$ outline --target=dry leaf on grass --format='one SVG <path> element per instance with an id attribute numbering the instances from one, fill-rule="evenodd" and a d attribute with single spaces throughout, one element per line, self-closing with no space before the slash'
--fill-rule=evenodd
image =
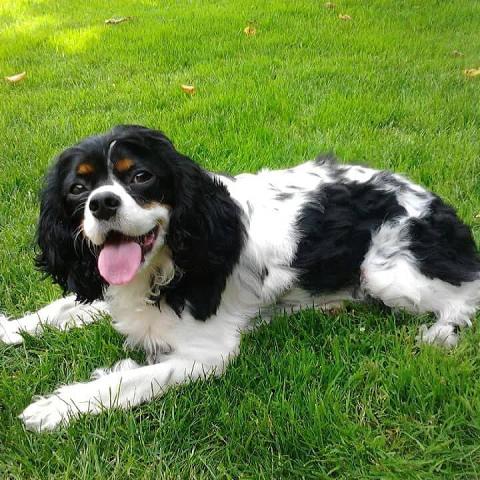
<path id="1" fill-rule="evenodd" d="M 336 4 L 331 2 L 326 2 L 324 5 L 324 7 L 330 9 L 334 9 L 336 8 Z"/>
<path id="2" fill-rule="evenodd" d="M 464 55 L 463 53 L 457 50 L 453 50 L 452 52 L 452 56 L 455 57 L 463 57 Z"/>
<path id="3" fill-rule="evenodd" d="M 190 95 L 193 95 L 195 92 L 195 87 L 192 85 L 186 85 L 182 84 L 181 87 L 182 91 Z"/>
<path id="4" fill-rule="evenodd" d="M 253 36 L 256 35 L 256 28 L 251 25 L 247 25 L 243 31 L 244 31 L 245 35 L 249 36 Z"/>
<path id="5" fill-rule="evenodd" d="M 105 22 L 104 23 L 108 25 L 115 25 L 129 21 L 134 17 L 128 16 L 126 17 L 116 17 L 105 20 Z"/>
<path id="6" fill-rule="evenodd" d="M 472 69 L 467 69 L 463 71 L 464 75 L 468 77 L 475 77 L 480 76 L 480 68 L 470 68 Z"/>
<path id="7" fill-rule="evenodd" d="M 25 71 L 11 76 L 6 76 L 5 79 L 8 82 L 14 84 L 19 82 L 23 80 L 26 76 L 26 72 Z"/>
<path id="8" fill-rule="evenodd" d="M 346 14 L 339 14 L 339 17 L 338 18 L 345 21 L 349 21 L 353 19 L 352 18 L 350 15 Z"/>

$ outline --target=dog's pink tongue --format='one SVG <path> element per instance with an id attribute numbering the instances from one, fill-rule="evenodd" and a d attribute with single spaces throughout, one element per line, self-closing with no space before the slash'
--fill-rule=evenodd
<path id="1" fill-rule="evenodd" d="M 98 258 L 98 268 L 101 275 L 110 285 L 123 285 L 130 282 L 137 272 L 141 264 L 142 258 L 142 250 L 139 244 L 133 241 L 123 241 L 119 243 L 107 243 L 102 249 Z"/>

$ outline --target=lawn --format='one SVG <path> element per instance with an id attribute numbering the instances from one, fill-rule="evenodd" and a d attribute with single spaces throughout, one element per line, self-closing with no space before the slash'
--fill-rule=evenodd
<path id="1" fill-rule="evenodd" d="M 374 0 L 368 1 L 338 0 L 336 8 L 326 8 L 323 1 L 293 0 L 156 1 L 3 0 L 0 5 L 0 77 L 26 71 L 26 79 L 14 85 L 0 81 L 0 309 L 14 315 L 36 309 L 60 295 L 58 289 L 34 270 L 32 258 L 41 177 L 51 161 L 63 148 L 85 136 L 106 130 L 118 123 L 139 123 L 164 130 L 181 150 L 208 169 L 235 172 L 294 165 L 321 152 L 333 151 L 344 161 L 364 163 L 401 172 L 441 194 L 452 203 L 480 240 L 480 77 L 468 78 L 463 70 L 480 67 L 480 2 L 473 0 Z M 120 338 L 105 319 L 95 325 L 65 333 L 52 330 L 17 347 L 0 346 L 0 479 L 75 478 L 164 479 L 183 478 L 351 478 L 387 479 L 480 478 L 480 328 L 463 333 L 460 346 L 450 352 L 415 345 L 417 327 L 430 319 L 352 305 L 344 312 L 328 316 L 309 311 L 279 318 L 244 338 L 240 355 L 223 377 L 172 390 L 163 398 L 128 412 L 111 412 L 95 417 L 84 417 L 51 434 L 27 433 L 16 417 L 35 395 L 49 392 L 60 383 L 87 379 L 94 368 L 108 365 L 125 356 Z M 119 25 L 105 25 L 104 20 L 116 16 L 134 17 Z M 180 84 L 195 85 L 195 95 L 182 92 Z M 243 33 L 247 25 L 255 29 L 255 36 Z M 352 20 L 341 20 L 338 14 L 348 14 Z"/>

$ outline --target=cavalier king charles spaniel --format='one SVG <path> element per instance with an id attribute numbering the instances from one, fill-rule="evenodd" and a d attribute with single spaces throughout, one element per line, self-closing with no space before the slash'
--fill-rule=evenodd
<path id="1" fill-rule="evenodd" d="M 36 264 L 70 295 L 18 320 L 0 318 L 0 341 L 13 344 L 22 342 L 21 331 L 37 335 L 45 324 L 63 328 L 87 324 L 104 311 L 111 315 L 114 328 L 125 336 L 127 346 L 144 348 L 148 365 L 140 365 L 128 358 L 107 369 L 95 370 L 90 381 L 62 386 L 52 394 L 35 400 L 20 416 L 27 428 L 38 431 L 50 430 L 84 413 L 96 414 L 107 408 L 128 408 L 162 395 L 169 387 L 212 374 L 219 375 L 238 353 L 241 335 L 257 316 L 267 320 L 278 312 L 294 312 L 304 308 L 329 309 L 347 301 L 377 300 L 388 306 L 418 313 L 431 312 L 437 320 L 430 328 L 422 327 L 419 340 L 449 346 L 456 345 L 458 329 L 469 325 L 480 302 L 480 258 L 471 231 L 439 197 L 399 175 L 362 166 L 337 164 L 333 158 L 322 157 L 289 169 L 231 176 L 206 171 L 176 150 L 164 133 L 139 126 L 118 126 L 106 134 L 91 137 L 64 151 L 48 173 L 43 191 L 37 237 L 39 250 Z"/>

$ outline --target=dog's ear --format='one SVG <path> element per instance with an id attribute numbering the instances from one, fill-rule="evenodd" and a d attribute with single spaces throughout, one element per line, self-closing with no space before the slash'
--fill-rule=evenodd
<path id="1" fill-rule="evenodd" d="M 210 269 L 222 268 L 227 257 L 229 257 L 233 247 L 232 242 L 235 236 L 242 238 L 241 232 L 240 209 L 231 199 L 224 185 L 217 183 L 203 170 L 189 159 L 178 153 L 174 165 L 174 207 L 171 215 L 167 240 L 172 251 L 176 253 L 184 267 L 191 271 L 202 271 L 207 263 Z"/>
<path id="2" fill-rule="evenodd" d="M 85 245 L 81 245 L 76 224 L 72 216 L 66 213 L 62 192 L 61 174 L 62 166 L 67 160 L 68 150 L 59 157 L 56 163 L 47 174 L 41 196 L 41 205 L 36 237 L 39 249 L 36 259 L 36 267 L 52 277 L 54 281 L 62 287 L 64 293 L 71 292 L 77 294 L 77 301 L 90 302 L 103 297 L 103 282 L 98 272 L 95 254 Z"/>
<path id="3" fill-rule="evenodd" d="M 225 186 L 214 179 L 191 160 L 172 149 L 169 161 L 172 172 L 174 187 L 174 203 L 167 236 L 167 244 L 172 252 L 174 262 L 183 274 L 178 290 L 169 294 L 171 303 L 183 307 L 183 298 L 174 298 L 183 295 L 192 308 L 192 312 L 197 319 L 205 319 L 216 312 L 226 281 L 239 257 L 244 239 L 244 228 L 241 218 L 241 209 L 231 198 Z"/>

